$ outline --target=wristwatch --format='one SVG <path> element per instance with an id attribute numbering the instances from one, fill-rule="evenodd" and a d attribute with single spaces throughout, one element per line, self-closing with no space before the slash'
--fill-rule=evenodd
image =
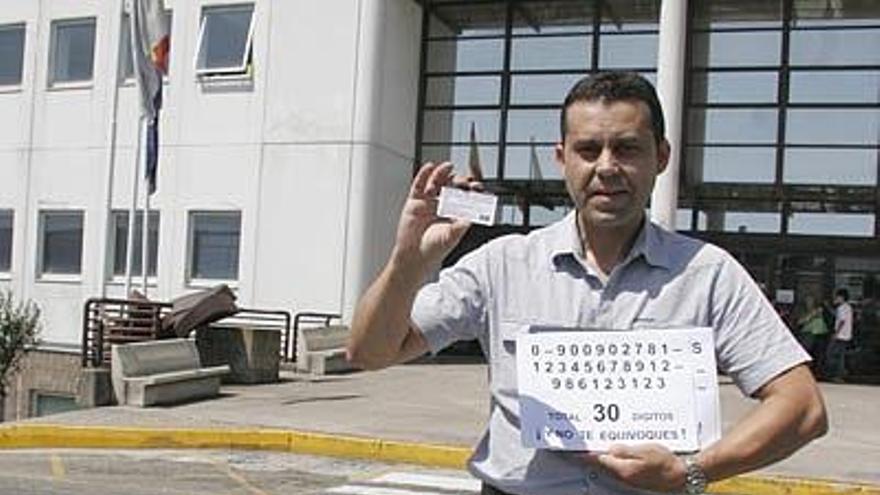
<path id="1" fill-rule="evenodd" d="M 708 480 L 706 474 L 698 462 L 695 455 L 684 456 L 684 461 L 686 469 L 684 492 L 687 495 L 701 495 L 705 493 L 708 484 Z"/>

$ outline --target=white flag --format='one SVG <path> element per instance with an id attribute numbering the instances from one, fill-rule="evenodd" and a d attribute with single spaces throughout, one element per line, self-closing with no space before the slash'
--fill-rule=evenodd
<path id="1" fill-rule="evenodd" d="M 132 49 L 134 73 L 140 93 L 141 115 L 147 120 L 146 150 L 146 176 L 149 186 L 149 192 L 153 193 L 156 188 L 156 177 L 158 157 L 158 121 L 159 111 L 162 105 L 162 78 L 167 72 L 170 43 L 169 29 L 162 0 L 132 0 L 130 13 Z"/>

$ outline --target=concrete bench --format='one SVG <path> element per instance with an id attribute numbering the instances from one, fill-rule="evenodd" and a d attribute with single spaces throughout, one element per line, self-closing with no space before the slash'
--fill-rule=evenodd
<path id="1" fill-rule="evenodd" d="M 281 331 L 274 328 L 261 328 L 242 326 L 225 326 L 212 325 L 196 328 L 195 340 L 202 363 L 209 366 L 222 365 L 226 364 L 230 366 L 230 373 L 222 378 L 222 383 L 241 384 L 253 384 L 278 382 L 281 353 Z"/>
<path id="2" fill-rule="evenodd" d="M 156 404 L 165 404 L 216 396 L 219 392 L 221 377 L 229 372 L 229 366 L 202 367 L 195 341 L 191 339 L 169 339 L 112 346 L 112 382 L 118 403 L 143 407 Z"/>
<path id="3" fill-rule="evenodd" d="M 327 373 L 347 371 L 352 369 L 345 357 L 345 348 L 351 331 L 344 324 L 303 328 L 299 329 L 300 334 L 297 341 L 296 360 L 298 370 L 317 375 L 322 375 Z"/>

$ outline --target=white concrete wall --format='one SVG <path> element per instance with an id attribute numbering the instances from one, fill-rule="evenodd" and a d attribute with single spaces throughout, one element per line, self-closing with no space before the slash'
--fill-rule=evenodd
<path id="1" fill-rule="evenodd" d="M 354 302 L 389 253 L 398 211 L 411 177 L 416 112 L 421 11 L 413 0 L 326 0 L 321 2 L 255 1 L 252 77 L 210 82 L 198 81 L 193 70 L 201 7 L 230 1 L 165 2 L 173 11 L 170 75 L 166 82 L 161 127 L 159 187 L 150 202 L 161 213 L 158 275 L 149 296 L 166 300 L 197 288 L 186 280 L 188 214 L 195 210 L 241 210 L 242 225 L 237 293 L 242 306 L 344 312 L 347 319 Z M 112 209 L 127 210 L 131 201 L 137 127 L 137 90 L 131 82 L 119 88 L 114 154 L 110 150 L 114 84 L 120 29 L 118 1 L 76 0 L 13 2 L 0 10 L 0 23 L 27 22 L 24 84 L 19 89 L 0 92 L 0 207 L 16 210 L 12 276 L 0 283 L 41 304 L 45 315 L 44 341 L 76 348 L 80 341 L 81 308 L 86 298 L 101 295 L 107 250 L 106 213 L 109 165 L 113 163 Z M 46 89 L 50 25 L 52 19 L 97 16 L 94 83 L 74 89 Z M 84 209 L 83 274 L 77 280 L 49 281 L 36 279 L 39 209 Z M 122 283 L 108 283 L 107 296 L 122 296 Z"/>
<path id="2" fill-rule="evenodd" d="M 412 144 L 414 140 L 416 97 L 419 53 L 420 23 L 419 10 L 407 0 L 389 0 L 381 2 L 363 2 L 353 132 L 355 145 L 352 150 L 348 199 L 350 203 L 347 229 L 345 277 L 343 291 L 343 314 L 350 315 L 359 295 L 376 275 L 390 252 L 399 211 L 406 193 L 412 168 Z"/>

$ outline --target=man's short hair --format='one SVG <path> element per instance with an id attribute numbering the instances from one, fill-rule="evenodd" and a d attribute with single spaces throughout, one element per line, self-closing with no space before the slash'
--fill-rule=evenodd
<path id="1" fill-rule="evenodd" d="M 849 293 L 847 289 L 845 288 L 840 288 L 835 291 L 835 295 L 841 297 L 844 301 L 848 301 L 849 299 Z"/>
<path id="2" fill-rule="evenodd" d="M 561 140 L 564 141 L 567 129 L 567 109 L 576 102 L 593 102 L 598 101 L 611 102 L 623 100 L 636 100 L 644 102 L 650 110 L 652 130 L 657 144 L 665 139 L 665 123 L 661 106 L 654 87 L 647 79 L 637 73 L 613 71 L 615 72 L 604 72 L 585 77 L 580 80 L 571 88 L 564 101 L 560 117 Z"/>

